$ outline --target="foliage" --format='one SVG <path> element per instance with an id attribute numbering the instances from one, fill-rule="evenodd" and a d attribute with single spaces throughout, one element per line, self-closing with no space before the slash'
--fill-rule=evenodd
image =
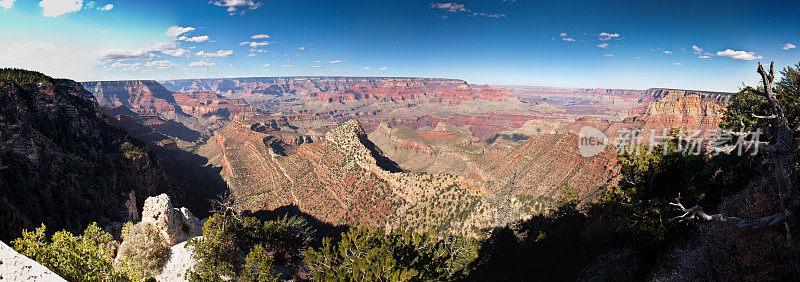
<path id="1" fill-rule="evenodd" d="M 214 214 L 208 219 L 203 228 L 203 236 L 189 240 L 188 244 L 194 247 L 193 257 L 197 263 L 194 269 L 188 276 L 193 280 L 219 280 L 221 276 L 228 277 L 240 277 L 244 279 L 255 279 L 263 282 L 266 278 L 264 274 L 274 264 L 289 266 L 299 262 L 303 251 L 307 248 L 311 241 L 312 230 L 302 218 L 296 217 L 285 217 L 279 220 L 262 222 L 254 217 L 246 217 L 240 218 L 234 215 Z M 266 256 L 271 257 L 267 261 Z M 249 261 L 245 255 L 249 256 Z"/>
<path id="2" fill-rule="evenodd" d="M 25 230 L 22 237 L 13 241 L 14 249 L 22 254 L 36 261 L 69 281 L 117 281 L 128 280 L 123 274 L 114 270 L 113 265 L 113 250 L 116 246 L 116 243 L 111 235 L 101 230 L 95 222 L 87 227 L 82 236 L 76 236 L 66 231 L 56 232 L 49 241 L 45 234 L 46 229 L 44 225 L 32 232 Z"/>
<path id="3" fill-rule="evenodd" d="M 469 273 L 469 265 L 478 255 L 478 243 L 472 239 L 453 236 L 442 238 L 433 233 L 418 233 L 407 231 L 393 231 L 388 234 L 381 230 L 359 227 L 346 232 L 338 244 L 333 244 L 330 238 L 324 239 L 322 248 L 318 250 L 311 249 L 307 251 L 305 260 L 315 278 L 321 280 L 387 280 L 396 281 L 419 280 L 452 280 L 464 277 Z"/>
<path id="4" fill-rule="evenodd" d="M 625 150 L 618 157 L 623 177 L 618 186 L 608 192 L 605 204 L 619 218 L 618 223 L 623 234 L 631 243 L 641 246 L 666 242 L 679 231 L 677 225 L 669 220 L 675 209 L 668 204 L 677 196 L 681 195 L 689 202 L 693 202 L 702 197 L 707 190 L 708 184 L 704 173 L 707 160 L 704 155 L 694 154 L 679 151 L 679 143 L 673 139 L 655 146 L 651 149 L 643 146 L 635 150 Z M 680 135 L 680 131 L 673 131 L 673 135 Z"/>
<path id="5" fill-rule="evenodd" d="M 145 222 L 141 222 L 134 225 L 126 225 L 122 232 L 124 242 L 120 247 L 118 254 L 120 261 L 119 269 L 127 274 L 133 280 L 142 280 L 157 275 L 165 265 L 169 257 L 170 250 L 167 244 L 154 226 L 150 223 Z"/>
<path id="6" fill-rule="evenodd" d="M 757 118 L 752 115 L 765 116 L 769 116 L 773 114 L 766 98 L 755 92 L 759 91 L 763 91 L 763 87 L 755 88 L 748 86 L 742 89 L 738 92 L 733 94 L 731 101 L 726 110 L 724 119 L 720 124 L 721 128 L 737 131 L 742 130 L 750 131 L 758 129 L 766 133 L 761 136 L 760 141 L 769 141 L 770 119 Z M 773 87 L 779 103 L 784 107 L 784 111 L 790 127 L 798 126 L 800 123 L 800 62 L 797 65 L 788 67 L 781 71 L 781 79 Z M 794 144 L 798 144 L 794 152 L 800 154 L 800 139 L 796 139 Z"/>
<path id="7" fill-rule="evenodd" d="M 33 83 L 47 82 L 51 82 L 52 78 L 38 72 L 12 68 L 0 68 L 0 81 L 6 81 L 11 83 L 17 86 L 22 86 Z"/>
<path id="8" fill-rule="evenodd" d="M 278 281 L 273 269 L 273 259 L 268 250 L 261 245 L 255 245 L 250 251 L 245 259 L 245 264 L 243 270 L 240 275 L 240 280 L 248 282 L 274 281 Z"/>

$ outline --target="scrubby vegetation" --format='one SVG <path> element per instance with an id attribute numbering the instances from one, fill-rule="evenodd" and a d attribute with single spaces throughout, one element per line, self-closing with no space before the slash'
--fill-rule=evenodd
<path id="1" fill-rule="evenodd" d="M 129 276 L 132 280 L 137 281 L 152 277 L 160 273 L 170 255 L 170 250 L 163 238 L 151 223 L 146 222 L 142 222 L 135 224 L 129 222 L 124 226 L 122 231 L 123 243 L 120 247 L 117 256 L 117 260 L 118 268 Z"/>
<path id="2" fill-rule="evenodd" d="M 305 261 L 316 279 L 323 281 L 337 280 L 356 281 L 443 281 L 464 278 L 469 272 L 469 265 L 477 257 L 478 245 L 475 240 L 456 236 L 441 238 L 434 233 L 420 233 L 405 231 L 392 231 L 387 234 L 382 230 L 361 227 L 355 228 L 344 234 L 342 240 L 334 244 L 330 238 L 325 239 L 322 247 L 318 250 L 311 249 L 307 251 Z"/>
<path id="3" fill-rule="evenodd" d="M 110 234 L 101 230 L 95 222 L 86 228 L 82 235 L 76 236 L 67 231 L 58 231 L 49 240 L 45 233 L 47 228 L 43 225 L 34 231 L 24 231 L 22 237 L 17 239 L 12 242 L 14 249 L 23 255 L 35 260 L 67 280 L 72 281 L 124 281 L 128 278 L 122 273 L 114 269 L 113 264 L 114 253 L 117 243 Z"/>
<path id="4" fill-rule="evenodd" d="M 246 217 L 230 214 L 213 214 L 203 226 L 203 236 L 189 240 L 188 244 L 194 247 L 193 258 L 198 262 L 189 276 L 192 280 L 215 281 L 219 280 L 223 277 L 236 277 L 258 281 L 263 281 L 268 277 L 273 277 L 275 265 L 289 269 L 297 269 L 302 260 L 301 254 L 310 244 L 313 232 L 302 218 L 296 217 L 286 217 L 280 220 L 263 222 L 253 217 Z"/>

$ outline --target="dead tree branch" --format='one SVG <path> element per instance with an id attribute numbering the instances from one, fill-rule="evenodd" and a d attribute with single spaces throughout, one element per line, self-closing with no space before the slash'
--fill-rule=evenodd
<path id="1" fill-rule="evenodd" d="M 754 219 L 744 219 L 737 217 L 733 217 L 722 214 L 712 214 L 710 215 L 704 212 L 702 207 L 696 204 L 696 205 L 690 208 L 684 207 L 680 201 L 680 196 L 674 199 L 676 201 L 668 204 L 678 207 L 684 214 L 675 217 L 670 220 L 677 220 L 681 221 L 690 220 L 717 221 L 731 224 L 740 228 L 744 228 L 759 229 L 781 223 L 786 220 L 786 214 L 782 212 L 768 216 Z"/>

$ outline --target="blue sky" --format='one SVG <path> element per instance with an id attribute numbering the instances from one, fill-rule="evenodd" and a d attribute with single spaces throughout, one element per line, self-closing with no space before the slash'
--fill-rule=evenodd
<path id="1" fill-rule="evenodd" d="M 645 89 L 655 87 L 734 91 L 743 83 L 756 84 L 755 66 L 758 61 L 775 61 L 780 68 L 800 62 L 800 1 L 777 1 L 762 4 L 752 1 L 599 1 L 488 0 L 474 1 L 407 1 L 213 0 L 160 1 L 142 0 L 0 0 L 0 66 L 34 69 L 54 76 L 83 80 L 160 79 L 218 77 L 322 75 L 447 77 L 464 79 L 472 83 L 486 84 Z"/>

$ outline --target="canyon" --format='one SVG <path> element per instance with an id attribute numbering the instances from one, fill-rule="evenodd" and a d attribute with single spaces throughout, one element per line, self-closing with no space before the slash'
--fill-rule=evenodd
<path id="1" fill-rule="evenodd" d="M 363 225 L 387 229 L 400 228 L 427 229 L 474 236 L 484 230 L 541 214 L 556 206 L 563 197 L 576 197 L 583 203 L 595 202 L 619 180 L 619 166 L 613 149 L 586 159 L 578 151 L 578 133 L 583 126 L 593 126 L 611 137 L 621 130 L 640 130 L 645 138 L 653 130 L 677 128 L 715 130 L 730 96 L 726 93 L 669 89 L 626 90 L 622 89 L 578 89 L 474 85 L 458 79 L 354 77 L 257 77 L 247 78 L 195 79 L 164 81 L 83 82 L 113 123 L 151 146 L 166 165 L 181 154 L 183 161 L 191 160 L 196 169 L 189 172 L 207 179 L 204 184 L 222 180 L 240 209 L 253 211 L 270 210 L 291 206 L 333 225 Z"/>

